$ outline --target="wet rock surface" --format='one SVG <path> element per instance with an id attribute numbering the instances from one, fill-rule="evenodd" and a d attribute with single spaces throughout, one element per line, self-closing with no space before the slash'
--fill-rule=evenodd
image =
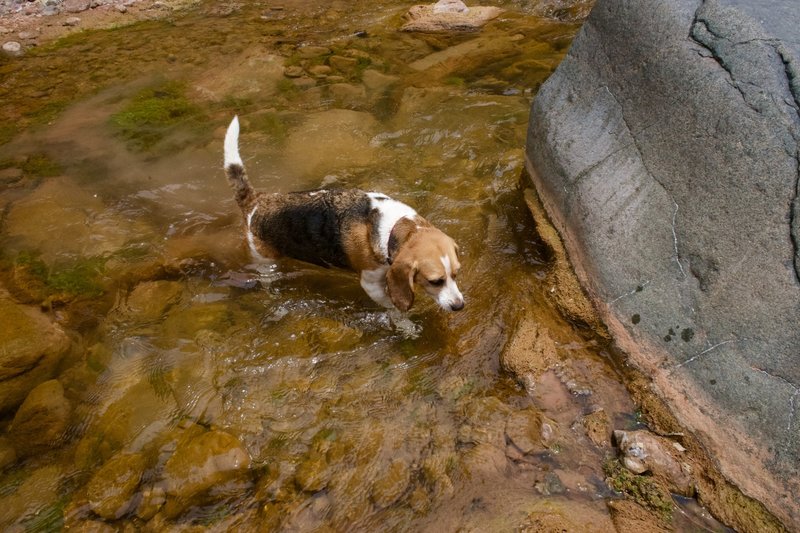
<path id="1" fill-rule="evenodd" d="M 193 438 L 180 442 L 172 455 L 164 466 L 163 481 L 167 499 L 165 510 L 167 515 L 174 516 L 178 514 L 198 496 L 218 485 L 226 483 L 247 472 L 250 465 L 250 457 L 247 451 L 235 437 L 223 431 L 209 431 Z"/>
<path id="2" fill-rule="evenodd" d="M 134 453 L 119 453 L 104 463 L 91 480 L 87 486 L 87 496 L 91 510 L 102 518 L 109 520 L 115 520 L 125 515 L 133 507 L 133 497 L 143 474 L 146 464 L 144 456 Z"/>
<path id="3" fill-rule="evenodd" d="M 62 329 L 52 323 L 48 317 L 36 308 L 20 305 L 12 301 L 0 287 L 0 315 L 4 316 L 0 324 L 0 412 L 15 408 L 21 404 L 31 390 L 41 383 L 53 377 L 57 366 L 71 345 L 69 339 Z"/>
<path id="4" fill-rule="evenodd" d="M 24 457 L 40 454 L 52 448 L 59 446 L 66 430 L 71 412 L 71 406 L 64 396 L 64 390 L 58 380 L 48 380 L 35 387 L 27 396 L 17 411 L 8 431 L 9 437 L 13 443 L 19 457 Z"/>
<path id="5" fill-rule="evenodd" d="M 797 359 L 800 289 L 798 236 L 798 142 L 800 131 L 797 76 L 800 54 L 794 30 L 800 21 L 791 1 L 768 7 L 732 0 L 705 2 L 682 1 L 666 7 L 656 2 L 631 3 L 599 0 L 564 61 L 538 94 L 532 109 L 527 150 L 530 172 L 542 201 L 561 234 L 582 283 L 601 312 L 613 335 L 675 412 L 679 421 L 697 432 L 729 478 L 748 494 L 762 501 L 790 527 L 800 525 L 798 433 L 800 370 Z"/>

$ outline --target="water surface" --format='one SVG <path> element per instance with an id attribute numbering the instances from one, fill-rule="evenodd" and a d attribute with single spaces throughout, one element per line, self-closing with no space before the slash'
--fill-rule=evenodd
<path id="1" fill-rule="evenodd" d="M 479 33 L 455 36 L 398 33 L 404 7 L 390 1 L 203 3 L 168 20 L 79 36 L 4 63 L 2 168 L 10 172 L 0 196 L 5 283 L 18 301 L 42 305 L 71 335 L 73 347 L 56 374 L 71 409 L 67 433 L 45 453 L 17 461 L 2 474 L 0 525 L 35 529 L 108 525 L 158 530 L 197 525 L 218 530 L 503 530 L 551 522 L 584 530 L 612 528 L 606 503 L 617 496 L 604 484 L 603 460 L 612 454 L 608 432 L 599 440 L 590 438 L 586 418 L 602 411 L 610 427 L 637 427 L 633 405 L 618 377 L 606 342 L 558 315 L 548 299 L 549 252 L 539 240 L 519 190 L 528 111 L 534 92 L 559 62 L 580 24 L 573 13 L 506 1 L 507 12 Z M 248 255 L 239 214 L 221 170 L 222 136 L 234 113 L 243 122 L 239 147 L 255 187 L 275 191 L 344 186 L 380 191 L 409 204 L 459 242 L 463 267 L 459 282 L 468 302 L 462 313 L 445 314 L 421 294 L 409 316 L 421 332 L 415 338 L 393 328 L 386 313 L 366 297 L 353 274 L 284 261 L 276 265 L 258 265 Z M 548 330 L 558 354 L 528 391 L 500 366 L 501 355 L 522 322 Z M 97 505 L 97 486 L 103 494 L 125 493 L 112 511 Z M 110 464 L 136 479 L 127 489 Z"/>

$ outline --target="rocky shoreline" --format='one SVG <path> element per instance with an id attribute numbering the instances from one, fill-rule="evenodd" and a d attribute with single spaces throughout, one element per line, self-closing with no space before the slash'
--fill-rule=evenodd
<path id="1" fill-rule="evenodd" d="M 3 0 L 0 4 L 0 39 L 4 55 L 19 56 L 27 50 L 73 33 L 90 29 L 98 29 L 130 24 L 138 21 L 162 18 L 171 11 L 195 4 L 197 0 L 39 0 L 35 1 L 17 0 Z"/>

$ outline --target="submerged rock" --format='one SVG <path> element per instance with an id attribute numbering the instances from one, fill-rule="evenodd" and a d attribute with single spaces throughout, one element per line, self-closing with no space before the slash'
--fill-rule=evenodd
<path id="1" fill-rule="evenodd" d="M 143 282 L 137 285 L 130 293 L 124 303 L 116 311 L 125 322 L 147 322 L 160 319 L 180 298 L 184 286 L 181 282 L 160 280 Z"/>
<path id="2" fill-rule="evenodd" d="M 105 377 L 116 389 L 113 395 L 101 388 L 93 392 L 97 397 L 112 396 L 106 402 L 94 406 L 96 412 L 103 413 L 89 424 L 75 451 L 75 462 L 79 467 L 86 468 L 108 459 L 122 449 L 146 453 L 154 452 L 169 437 L 170 421 L 176 410 L 176 404 L 169 395 L 159 395 L 147 380 L 142 381 L 141 377 L 128 361 L 115 361 L 111 368 L 106 371 Z"/>
<path id="3" fill-rule="evenodd" d="M 202 434 L 197 437 L 180 442 L 174 452 L 164 465 L 163 478 L 167 499 L 167 505 L 164 512 L 169 516 L 176 516 L 211 488 L 232 480 L 247 471 L 250 465 L 250 456 L 237 438 L 230 434 L 219 430 L 213 430 Z"/>
<path id="4" fill-rule="evenodd" d="M 581 420 L 582 425 L 583 425 L 590 440 L 598 447 L 604 447 L 609 445 L 611 433 L 611 422 L 608 415 L 604 409 L 600 408 L 584 416 Z"/>
<path id="5" fill-rule="evenodd" d="M 43 261 L 50 263 L 66 254 L 83 257 L 100 256 L 121 250 L 129 239 L 151 232 L 144 222 L 138 219 L 126 219 L 111 210 L 96 196 L 86 191 L 68 177 L 49 178 L 26 197 L 11 206 L 6 221 L 6 231 L 10 236 L 20 239 L 25 247 L 40 251 Z"/>
<path id="6" fill-rule="evenodd" d="M 234 95 L 238 98 L 244 98 L 258 95 L 265 97 L 277 92 L 277 84 L 284 76 L 283 57 L 267 53 L 261 45 L 244 51 L 237 57 L 223 65 L 216 65 L 211 69 L 198 76 L 192 86 L 193 90 L 202 98 L 217 102 Z"/>
<path id="7" fill-rule="evenodd" d="M 18 305 L 9 299 L 7 294 L 0 288 L 0 361 L 0 413 L 19 406 L 31 390 L 39 384 L 53 377 L 56 367 L 70 346 L 70 342 L 63 330 L 49 320 L 47 316 L 36 308 Z"/>
<path id="8" fill-rule="evenodd" d="M 299 488 L 305 491 L 312 492 L 316 492 L 326 487 L 331 477 L 331 472 L 325 454 L 317 452 L 312 452 L 297 468 L 295 475 L 295 480 Z"/>
<path id="9" fill-rule="evenodd" d="M 65 475 L 60 466 L 49 465 L 30 472 L 13 492 L 10 491 L 11 487 L 4 487 L 4 493 L 8 490 L 9 494 L 0 497 L 0 530 L 7 531 L 25 531 L 29 529 L 22 526 L 27 521 L 43 512 L 51 511 L 54 503 L 58 501 L 60 496 L 59 487 Z M 26 525 L 30 526 L 30 521 Z"/>
<path id="10" fill-rule="evenodd" d="M 28 395 L 17 412 L 9 429 L 8 434 L 14 445 L 18 455 L 22 457 L 38 454 L 56 446 L 60 443 L 70 417 L 71 407 L 64 395 L 64 390 L 59 381 L 54 379 L 42 383 L 33 389 Z"/>
<path id="11" fill-rule="evenodd" d="M 398 459 L 393 461 L 385 472 L 375 480 L 372 486 L 372 498 L 376 505 L 380 507 L 387 507 L 398 501 L 403 494 L 407 491 L 411 480 L 411 471 L 408 464 L 403 459 Z"/>
<path id="12" fill-rule="evenodd" d="M 538 411 L 531 409 L 521 411 L 516 411 L 507 418 L 505 431 L 507 439 L 524 454 L 528 454 L 548 448 L 553 445 L 556 439 L 556 423 L 548 419 Z"/>
<path id="13" fill-rule="evenodd" d="M 364 167 L 374 163 L 379 150 L 371 142 L 375 134 L 379 130 L 378 123 L 372 114 L 340 109 L 333 109 L 309 115 L 306 121 L 289 134 L 285 152 L 288 165 L 302 175 L 332 173 L 343 168 Z"/>
<path id="14" fill-rule="evenodd" d="M 7 41 L 2 46 L 2 50 L 6 55 L 14 57 L 21 56 L 23 53 L 22 47 L 20 43 L 15 41 Z"/>
<path id="15" fill-rule="evenodd" d="M 14 448 L 11 442 L 8 438 L 4 437 L 0 437 L 0 471 L 1 471 L 16 461 L 16 453 Z"/>
<path id="16" fill-rule="evenodd" d="M 467 7 L 461 0 L 440 0 L 436 3 L 431 5 L 417 5 L 410 8 L 406 15 L 407 22 L 401 27 L 401 31 L 434 33 L 445 32 L 463 32 L 476 31 L 503 12 L 502 8 L 477 6 Z"/>
<path id="17" fill-rule="evenodd" d="M 135 491 L 138 486 L 146 466 L 144 455 L 136 453 L 119 453 L 107 461 L 95 474 L 87 486 L 87 493 L 90 507 L 97 515 L 109 520 L 114 520 L 123 516 L 131 510 Z"/>
<path id="18" fill-rule="evenodd" d="M 504 369 L 514 375 L 526 388 L 530 390 L 538 378 L 546 371 L 558 362 L 558 354 L 556 346 L 547 329 L 540 326 L 532 319 L 526 318 L 517 328 L 501 355 L 501 363 Z"/>

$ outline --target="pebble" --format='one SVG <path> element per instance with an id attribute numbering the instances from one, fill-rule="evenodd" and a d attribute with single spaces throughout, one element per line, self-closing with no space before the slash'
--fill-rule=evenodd
<path id="1" fill-rule="evenodd" d="M 77 17 L 68 17 L 63 23 L 64 26 L 68 26 L 73 27 L 80 25 L 81 19 Z"/>
<path id="2" fill-rule="evenodd" d="M 91 4 L 90 0 L 66 0 L 63 5 L 64 10 L 69 13 L 77 13 L 88 10 Z"/>
<path id="3" fill-rule="evenodd" d="M 290 66 L 285 68 L 284 75 L 289 78 L 299 78 L 304 75 L 304 71 L 302 67 L 298 66 Z"/>
<path id="4" fill-rule="evenodd" d="M 18 56 L 22 55 L 22 47 L 20 43 L 15 41 L 9 41 L 3 44 L 2 49 L 4 53 L 10 56 Z"/>

